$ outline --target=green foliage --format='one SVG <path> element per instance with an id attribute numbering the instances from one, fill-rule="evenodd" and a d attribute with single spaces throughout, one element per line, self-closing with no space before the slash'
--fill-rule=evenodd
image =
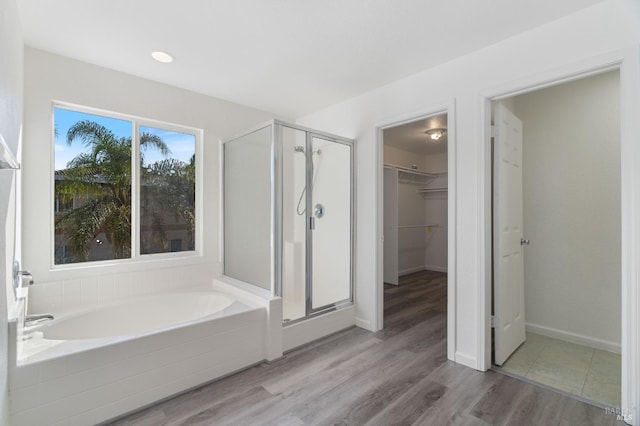
<path id="1" fill-rule="evenodd" d="M 77 139 L 88 149 L 70 161 L 65 170 L 56 172 L 55 197 L 63 202 L 75 202 L 74 207 L 59 214 L 55 219 L 56 234 L 61 234 L 73 252 L 73 257 L 65 259 L 56 259 L 56 263 L 82 262 L 89 259 L 91 245 L 102 232 L 113 247 L 113 259 L 131 257 L 131 168 L 132 142 L 130 137 L 118 137 L 105 127 L 90 120 L 76 122 L 68 131 L 66 139 L 69 146 Z M 192 234 L 194 229 L 195 171 L 193 161 L 188 165 L 168 158 L 142 170 L 144 182 L 148 182 L 160 204 L 184 217 Z M 144 132 L 140 136 L 141 159 L 145 150 L 151 147 L 156 149 L 165 156 L 171 152 L 159 136 Z"/>
<path id="2" fill-rule="evenodd" d="M 162 245 L 165 251 L 169 247 L 162 218 L 172 213 L 175 222 L 182 220 L 187 230 L 188 240 L 193 241 L 195 230 L 195 155 L 190 162 L 186 163 L 175 159 L 165 159 L 154 163 L 142 169 L 141 184 L 141 197 L 142 207 L 141 222 L 152 230 L 152 238 L 154 243 Z"/>

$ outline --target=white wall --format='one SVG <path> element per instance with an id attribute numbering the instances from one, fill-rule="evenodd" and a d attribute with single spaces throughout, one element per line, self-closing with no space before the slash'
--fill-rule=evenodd
<path id="1" fill-rule="evenodd" d="M 23 105 L 23 46 L 16 0 L 0 0 L 0 56 L 2 64 L 0 68 L 0 131 L 14 155 L 19 156 L 21 140 Z M 10 289 L 12 278 L 11 266 L 14 258 L 19 258 L 19 244 L 16 233 L 16 199 L 19 193 L 17 172 L 0 169 L 0 278 L 5 285 L 5 290 L 0 291 L 0 424 L 9 425 L 8 374 L 8 328 L 7 324 L 8 310 L 13 308 L 13 293 Z"/>
<path id="2" fill-rule="evenodd" d="M 402 275 L 426 269 L 443 272 L 447 272 L 447 215 L 448 209 L 446 192 L 430 194 L 424 197 L 416 192 L 418 188 L 447 188 L 447 174 L 439 174 L 436 178 L 422 185 L 399 183 L 397 188 L 398 196 L 398 225 L 438 224 L 435 228 L 405 228 L 398 229 L 398 272 Z M 447 153 L 440 154 L 422 155 L 384 144 L 384 163 L 402 166 L 408 168 L 415 164 L 421 171 L 442 173 L 447 171 Z"/>
<path id="3" fill-rule="evenodd" d="M 448 264 L 448 192 L 439 192 L 437 193 L 430 193 L 425 195 L 425 224 L 435 224 L 439 226 L 427 230 L 425 237 L 425 269 L 434 271 L 447 272 Z M 448 182 L 447 174 L 448 167 L 448 153 L 433 154 L 424 156 L 425 170 L 429 172 L 438 174 L 436 178 L 430 182 L 426 187 L 431 188 L 448 188 Z"/>
<path id="4" fill-rule="evenodd" d="M 425 269 L 435 271 L 444 272 L 448 272 L 448 192 L 439 192 L 427 193 L 423 195 L 425 206 L 425 224 L 433 224 L 437 226 L 431 228 L 427 228 L 425 235 Z M 434 180 L 429 182 L 428 188 L 448 188 L 447 163 L 447 158 L 446 154 L 426 155 L 426 161 L 428 165 L 428 171 L 439 172 Z"/>
<path id="5" fill-rule="evenodd" d="M 424 200 L 417 192 L 419 186 L 412 184 L 404 183 L 400 181 L 397 188 L 398 194 L 398 271 L 400 276 L 414 272 L 424 270 L 425 260 L 425 247 L 424 228 L 402 228 L 402 226 L 420 225 L 424 224 L 425 216 L 425 204 Z"/>
<path id="6" fill-rule="evenodd" d="M 397 242 L 398 248 L 397 259 L 399 277 L 413 272 L 424 270 L 425 262 L 425 246 L 424 229 L 418 228 L 397 228 L 398 237 Z M 416 225 L 423 224 L 425 219 L 425 202 L 417 192 L 418 186 L 400 181 L 397 186 L 397 210 L 398 220 L 396 226 Z M 384 144 L 384 163 L 410 168 L 414 164 L 419 170 L 426 171 L 426 165 L 425 156 Z"/>
<path id="7" fill-rule="evenodd" d="M 620 110 L 619 71 L 604 74 L 517 96 L 513 112 L 523 121 L 523 160 L 524 234 L 532 243 L 525 248 L 525 315 L 527 324 L 535 330 L 573 335 L 595 345 L 607 343 L 619 348 L 621 300 L 620 271 Z"/>
<path id="8" fill-rule="evenodd" d="M 486 249 L 485 225 L 482 219 L 486 214 L 484 193 L 485 175 L 485 150 L 483 105 L 478 94 L 502 87 L 511 82 L 546 75 L 553 70 L 631 47 L 637 50 L 640 39 L 640 4 L 632 0 L 607 1 L 455 60 L 395 82 L 299 119 L 300 123 L 357 139 L 357 239 L 357 265 L 356 270 L 357 320 L 359 325 L 373 329 L 380 327 L 377 305 L 379 279 L 376 254 L 383 246 L 378 229 L 378 200 L 381 195 L 376 183 L 381 160 L 377 150 L 376 127 L 422 115 L 427 112 L 441 109 L 442 105 L 455 99 L 456 121 L 448 126 L 456 129 L 456 141 L 449 141 L 449 149 L 455 143 L 455 156 L 452 160 L 456 166 L 455 186 L 456 220 L 456 257 L 449 260 L 455 265 L 456 291 L 454 305 L 456 309 L 455 360 L 478 369 L 486 369 L 485 347 L 479 336 L 479 315 L 482 311 L 486 278 L 485 261 L 479 254 Z"/>
<path id="9" fill-rule="evenodd" d="M 173 286 L 188 285 L 200 281 L 207 281 L 220 273 L 219 255 L 220 217 L 219 141 L 246 130 L 273 117 L 268 113 L 73 60 L 27 47 L 25 51 L 25 79 L 24 152 L 23 241 L 24 265 L 32 270 L 37 284 L 31 288 L 30 310 L 45 310 L 57 306 L 67 306 L 121 298 L 130 295 L 164 290 Z M 94 267 L 89 265 L 80 269 L 51 271 L 50 266 L 52 255 L 50 220 L 52 213 L 50 187 L 52 168 L 52 141 L 51 132 L 52 100 L 60 101 L 204 129 L 203 196 L 203 257 L 186 261 L 168 261 Z"/>
<path id="10" fill-rule="evenodd" d="M 420 155 L 413 152 L 406 151 L 386 144 L 384 146 L 384 163 L 409 168 L 413 165 L 417 166 L 419 170 L 425 171 L 429 170 L 426 163 L 426 158 L 424 155 Z"/>
<path id="11" fill-rule="evenodd" d="M 447 172 L 448 164 L 448 156 L 446 152 L 441 154 L 436 154 L 426 155 L 424 158 L 425 165 L 424 170 L 425 170 L 431 173 L 438 173 Z"/>

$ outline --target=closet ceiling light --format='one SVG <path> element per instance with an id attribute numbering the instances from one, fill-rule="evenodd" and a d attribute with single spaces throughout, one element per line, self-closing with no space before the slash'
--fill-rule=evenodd
<path id="1" fill-rule="evenodd" d="M 435 129 L 430 129 L 425 132 L 431 139 L 436 141 L 440 139 L 445 134 L 446 130 L 447 129 L 442 128 L 433 128 Z"/>
<path id="2" fill-rule="evenodd" d="M 155 51 L 151 53 L 151 56 L 157 61 L 163 63 L 169 63 L 173 62 L 173 57 L 169 54 L 165 52 L 161 51 Z"/>

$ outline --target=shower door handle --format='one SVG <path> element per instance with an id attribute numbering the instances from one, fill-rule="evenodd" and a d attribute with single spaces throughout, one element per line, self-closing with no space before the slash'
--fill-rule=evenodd
<path id="1" fill-rule="evenodd" d="M 315 219 L 312 215 L 310 218 L 309 216 L 309 228 L 312 230 L 316 229 L 315 228 Z"/>

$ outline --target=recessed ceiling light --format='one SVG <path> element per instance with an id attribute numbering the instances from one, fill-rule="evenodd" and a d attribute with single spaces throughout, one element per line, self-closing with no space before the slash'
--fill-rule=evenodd
<path id="1" fill-rule="evenodd" d="M 169 54 L 165 52 L 161 51 L 155 51 L 151 53 L 151 56 L 157 61 L 163 63 L 169 63 L 173 62 L 173 57 Z"/>

